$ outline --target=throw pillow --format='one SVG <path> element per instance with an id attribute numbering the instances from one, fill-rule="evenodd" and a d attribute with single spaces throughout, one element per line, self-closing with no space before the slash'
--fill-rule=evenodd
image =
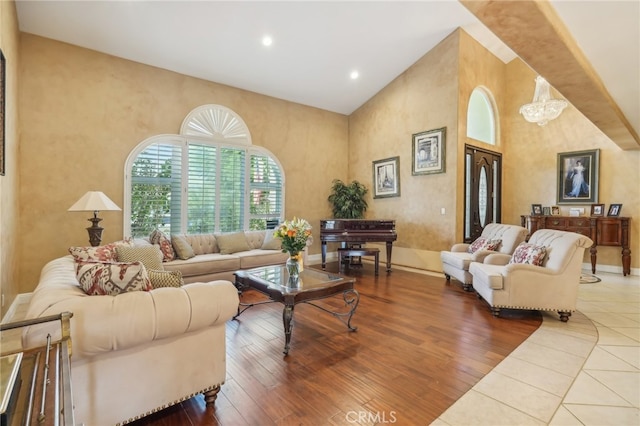
<path id="1" fill-rule="evenodd" d="M 479 237 L 472 243 L 469 245 L 468 252 L 472 254 L 480 250 L 488 250 L 495 251 L 499 247 L 501 243 L 501 239 L 490 239 L 483 237 Z"/>
<path id="2" fill-rule="evenodd" d="M 193 249 L 186 239 L 178 235 L 171 235 L 171 241 L 177 257 L 180 259 L 185 260 L 189 259 L 195 256 L 194 250 Z"/>
<path id="3" fill-rule="evenodd" d="M 147 270 L 147 272 L 153 288 L 170 287 L 181 287 L 184 283 L 181 271 L 167 271 Z"/>
<path id="4" fill-rule="evenodd" d="M 511 258 L 509 264 L 517 263 L 526 264 L 530 264 L 538 266 L 542 266 L 544 259 L 546 255 L 546 246 L 539 246 L 523 242 L 518 245 Z"/>
<path id="5" fill-rule="evenodd" d="M 282 240 L 274 235 L 275 230 L 271 230 L 267 229 L 266 232 L 264 241 L 262 245 L 261 249 L 266 250 L 282 250 Z"/>
<path id="6" fill-rule="evenodd" d="M 72 255 L 76 261 L 87 261 L 110 262 L 117 262 L 117 247 L 124 246 L 132 246 L 132 243 L 131 239 L 126 239 L 100 246 L 92 247 L 70 247 L 68 252 Z"/>
<path id="7" fill-rule="evenodd" d="M 250 248 L 243 232 L 235 232 L 237 233 L 221 234 L 216 234 L 216 238 L 221 254 L 232 254 L 238 252 L 245 251 L 249 251 Z"/>
<path id="8" fill-rule="evenodd" d="M 163 255 L 158 245 L 152 245 L 148 246 L 126 247 L 122 246 L 117 248 L 117 262 L 140 262 L 144 265 L 146 269 L 163 270 L 164 268 L 162 264 Z"/>
<path id="9" fill-rule="evenodd" d="M 175 259 L 175 253 L 170 239 L 161 230 L 155 229 L 150 235 L 149 239 L 150 239 L 151 244 L 159 245 L 161 251 L 163 255 L 163 262 L 171 261 Z"/>
<path id="10" fill-rule="evenodd" d="M 78 266 L 77 273 L 77 278 L 82 289 L 89 295 L 108 295 L 115 296 L 119 294 L 131 291 L 150 291 L 152 287 L 144 265 L 140 262 L 128 263 L 109 263 L 86 261 L 80 261 Z"/>

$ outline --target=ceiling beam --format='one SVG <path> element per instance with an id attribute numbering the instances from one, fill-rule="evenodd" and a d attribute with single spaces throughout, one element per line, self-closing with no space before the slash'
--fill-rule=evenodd
<path id="1" fill-rule="evenodd" d="M 471 0 L 458 0 L 537 73 L 541 75 L 557 90 L 605 134 L 622 149 L 640 149 L 640 138 L 610 94 L 555 10 L 548 1 L 521 0 L 517 1 Z"/>

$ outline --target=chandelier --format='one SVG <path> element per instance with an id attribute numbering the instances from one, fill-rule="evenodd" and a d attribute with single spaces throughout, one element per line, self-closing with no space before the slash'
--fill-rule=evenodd
<path id="1" fill-rule="evenodd" d="M 544 126 L 549 121 L 558 117 L 562 111 L 567 105 L 567 101 L 561 100 L 551 99 L 549 83 L 543 77 L 539 76 L 535 79 L 536 83 L 533 102 L 522 106 L 519 111 L 528 122 L 536 123 L 540 126 Z"/>

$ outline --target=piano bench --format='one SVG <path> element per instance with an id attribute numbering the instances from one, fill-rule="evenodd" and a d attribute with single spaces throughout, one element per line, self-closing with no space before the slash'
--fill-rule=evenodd
<path id="1" fill-rule="evenodd" d="M 374 256 L 375 275 L 379 275 L 379 254 L 380 250 L 376 248 L 358 247 L 353 247 L 351 248 L 338 248 L 339 270 L 341 270 L 343 265 L 342 259 L 346 256 L 351 257 Z"/>

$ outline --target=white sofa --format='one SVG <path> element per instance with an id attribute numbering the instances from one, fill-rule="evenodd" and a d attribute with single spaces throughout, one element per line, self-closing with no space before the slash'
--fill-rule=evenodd
<path id="1" fill-rule="evenodd" d="M 215 234 L 180 234 L 192 247 L 195 256 L 184 260 L 178 259 L 163 263 L 164 269 L 168 271 L 181 271 L 185 283 L 200 281 L 208 281 L 221 279 L 234 281 L 234 271 L 278 264 L 285 264 L 289 254 L 281 252 L 279 239 L 273 244 L 268 244 L 271 248 L 265 248 L 265 239 L 272 238 L 273 230 L 266 231 L 245 231 L 244 235 L 249 249 L 228 254 L 221 254 L 219 245 Z"/>
<path id="2" fill-rule="evenodd" d="M 96 426 L 127 423 L 204 392 L 207 403 L 212 403 L 226 375 L 225 323 L 236 314 L 239 301 L 236 287 L 228 281 L 199 282 L 176 287 L 124 293 L 116 296 L 88 296 L 78 284 L 72 255 L 50 261 L 42 270 L 40 281 L 31 298 L 26 317 L 35 318 L 67 311 L 72 312 L 71 327 L 72 350 L 71 361 L 72 390 L 77 424 Z M 55 340 L 60 337 L 58 323 L 45 326 L 32 326 L 23 331 L 23 346 L 30 347 L 42 345 L 49 332 Z"/>
<path id="3" fill-rule="evenodd" d="M 467 252 L 471 244 L 465 243 L 454 244 L 450 251 L 441 251 L 441 259 L 445 278 L 449 281 L 452 276 L 462 283 L 464 289 L 470 292 L 473 278 L 469 271 L 470 264 L 473 262 L 478 262 L 482 263 L 487 256 L 495 253 L 499 253 L 511 255 L 517 246 L 526 239 L 528 232 L 526 228 L 516 225 L 492 223 L 484 227 L 481 237 L 490 240 L 500 240 L 501 242 L 497 250 L 493 251 L 489 250 L 479 250 L 473 253 Z"/>
<path id="4" fill-rule="evenodd" d="M 484 263 L 471 263 L 470 272 L 473 276 L 473 287 L 477 294 L 489 304 L 494 315 L 499 316 L 501 308 L 553 311 L 558 311 L 561 321 L 566 322 L 571 314 L 576 308 L 584 250 L 592 246 L 593 242 L 590 238 L 577 233 L 553 230 L 537 230 L 527 242 L 532 245 L 545 248 L 546 253 L 541 265 L 522 263 L 509 263 L 511 255 L 494 254 L 487 257 Z"/>

